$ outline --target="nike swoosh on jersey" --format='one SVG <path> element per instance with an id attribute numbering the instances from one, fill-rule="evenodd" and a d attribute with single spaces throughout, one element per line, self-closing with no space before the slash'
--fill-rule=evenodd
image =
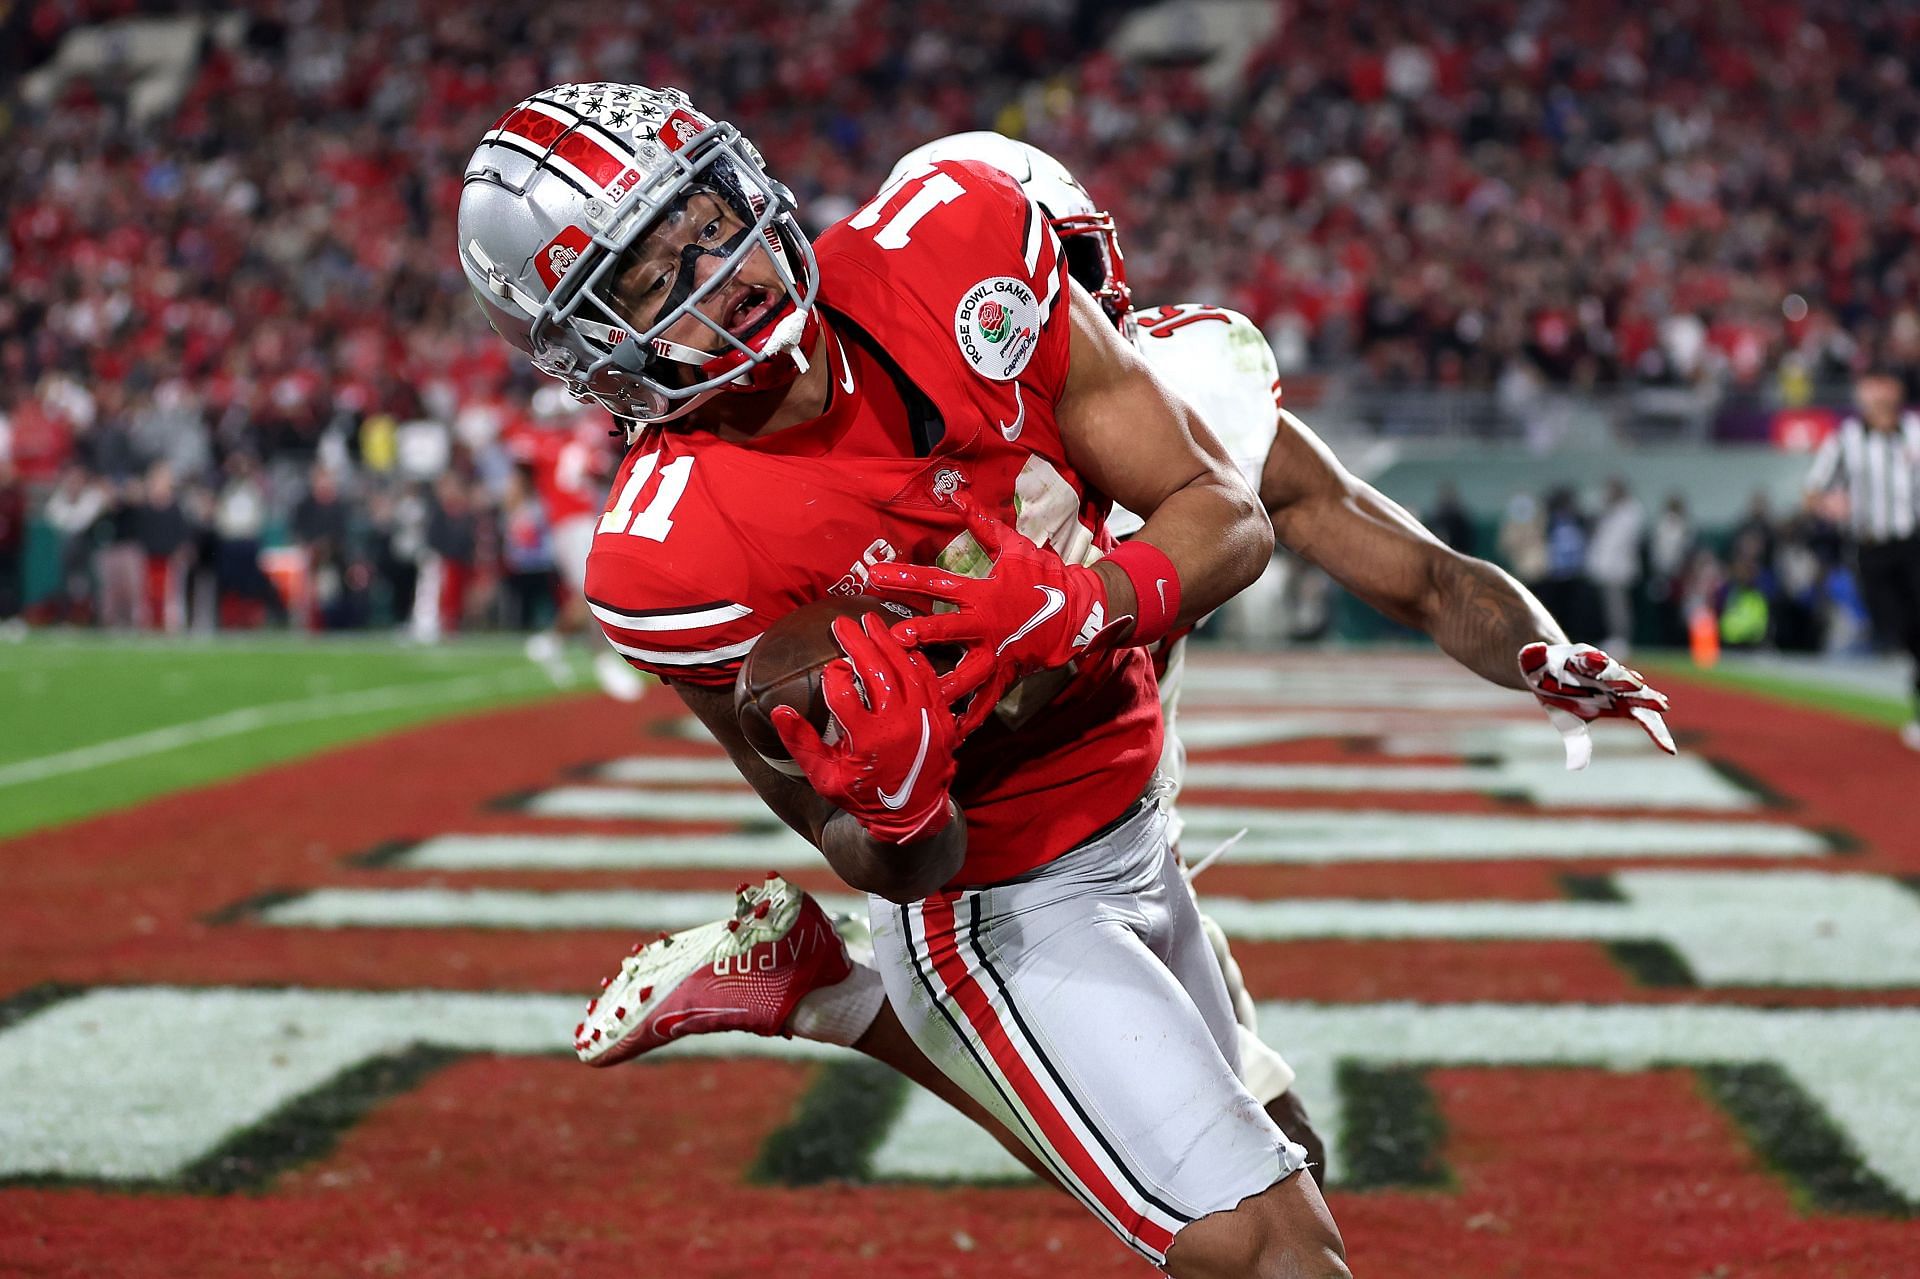
<path id="1" fill-rule="evenodd" d="M 995 650 L 996 657 L 1002 654 L 1007 647 L 1023 637 L 1062 609 L 1066 598 L 1064 591 L 1050 586 L 1036 585 L 1035 589 L 1041 591 L 1046 600 L 1038 611 L 1019 627 L 1005 638 Z"/>
<path id="2" fill-rule="evenodd" d="M 844 347 L 835 336 L 829 332 L 829 336 L 833 338 L 834 346 L 840 356 L 842 373 L 835 375 L 841 387 L 846 393 L 851 394 L 856 390 L 850 361 L 845 352 Z"/>
<path id="3" fill-rule="evenodd" d="M 1011 424 L 996 422 L 1004 438 L 1011 443 L 1018 439 L 1023 430 L 1026 413 L 1021 385 L 1017 381 L 1014 385 L 1017 409 L 1017 416 Z"/>
<path id="4" fill-rule="evenodd" d="M 897 790 L 890 792 L 884 789 L 878 790 L 878 797 L 883 806 L 892 811 L 898 811 L 904 804 L 919 776 L 926 759 L 930 742 L 930 723 L 927 710 L 923 707 L 920 712 L 921 734 L 919 748 L 909 771 Z"/>

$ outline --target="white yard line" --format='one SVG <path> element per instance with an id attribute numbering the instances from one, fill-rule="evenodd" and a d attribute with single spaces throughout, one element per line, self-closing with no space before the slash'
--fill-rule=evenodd
<path id="1" fill-rule="evenodd" d="M 466 700 L 489 693 L 508 692 L 552 683 L 547 671 L 530 665 L 525 669 L 424 684 L 389 685 L 241 708 L 194 721 L 154 729 L 0 767 L 0 787 L 36 782 L 257 730 L 348 715 Z"/>

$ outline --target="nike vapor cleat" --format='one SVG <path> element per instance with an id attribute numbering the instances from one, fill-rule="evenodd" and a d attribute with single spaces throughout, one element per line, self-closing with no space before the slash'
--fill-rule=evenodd
<path id="1" fill-rule="evenodd" d="M 843 982 L 853 970 L 846 948 L 826 914 L 812 897 L 771 873 L 760 883 L 739 888 L 731 917 L 636 946 L 587 1009 L 587 1018 L 575 1028 L 574 1048 L 582 1062 L 599 1067 L 615 1065 L 688 1035 L 736 1030 L 766 1036 L 781 1034 L 797 1003 L 811 991 Z"/>

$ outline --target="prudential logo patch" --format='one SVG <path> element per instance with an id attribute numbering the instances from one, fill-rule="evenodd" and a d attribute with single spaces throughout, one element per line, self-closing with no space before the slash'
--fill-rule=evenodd
<path id="1" fill-rule="evenodd" d="M 981 281 L 966 292 L 956 310 L 954 324 L 956 340 L 971 366 L 983 376 L 996 381 L 1012 381 L 1027 365 L 1037 345 L 1041 318 L 1040 302 L 1029 285 L 1017 278 L 1001 276 Z"/>

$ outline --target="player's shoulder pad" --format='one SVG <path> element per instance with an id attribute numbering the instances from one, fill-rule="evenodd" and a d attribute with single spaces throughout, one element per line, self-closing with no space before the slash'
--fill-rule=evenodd
<path id="1" fill-rule="evenodd" d="M 1166 305 L 1135 311 L 1139 349 L 1152 363 L 1157 353 L 1204 365 L 1209 373 L 1260 381 L 1277 401 L 1280 391 L 1277 360 L 1265 335 L 1249 317 L 1231 308 L 1191 302 Z"/>
<path id="2" fill-rule="evenodd" d="M 1014 381 L 1033 357 L 1042 331 L 1065 297 L 1063 254 L 1046 217 L 1014 179 L 996 168 L 970 161 L 939 161 L 905 173 L 852 215 L 823 232 L 816 245 L 827 304 L 879 314 L 896 324 L 915 318 L 950 333 L 967 365 L 992 381 Z M 856 272 L 877 288 L 850 299 L 848 277 Z"/>

